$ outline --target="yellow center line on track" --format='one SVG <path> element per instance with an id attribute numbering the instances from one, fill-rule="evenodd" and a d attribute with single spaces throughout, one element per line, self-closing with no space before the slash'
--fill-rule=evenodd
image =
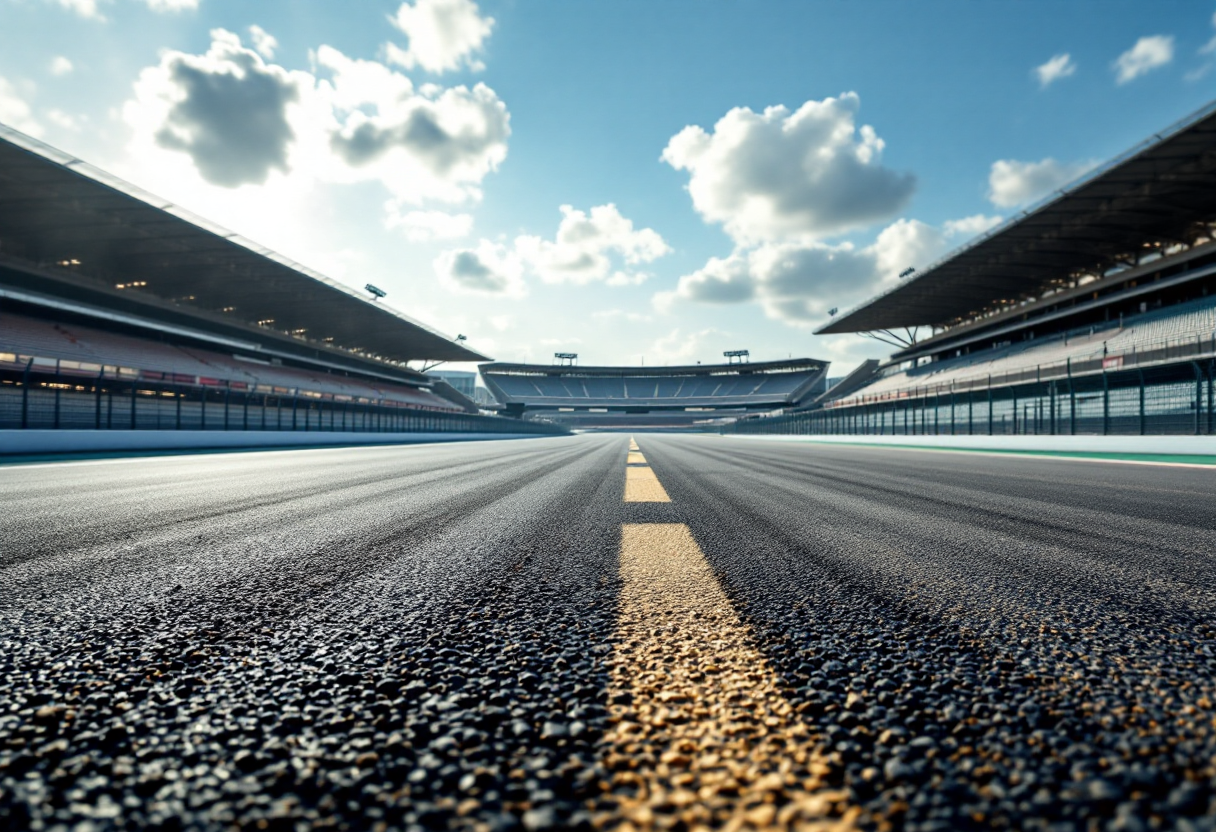
<path id="1" fill-rule="evenodd" d="M 646 462 L 645 457 L 638 451 L 630 451 L 627 456 L 627 464 L 645 464 Z"/>
<path id="2" fill-rule="evenodd" d="M 778 679 L 725 594 L 687 525 L 678 523 L 623 524 L 620 563 L 622 583 L 610 685 L 611 727 L 605 737 L 605 763 L 610 774 L 595 822 L 601 828 L 644 830 L 681 827 L 693 830 L 726 829 L 855 830 L 859 809 L 845 806 L 846 792 L 827 787 L 829 766 L 780 687 Z"/>
<path id="3" fill-rule="evenodd" d="M 665 503 L 670 502 L 670 498 L 650 467 L 626 467 L 626 478 L 624 498 L 624 502 L 658 502 Z"/>

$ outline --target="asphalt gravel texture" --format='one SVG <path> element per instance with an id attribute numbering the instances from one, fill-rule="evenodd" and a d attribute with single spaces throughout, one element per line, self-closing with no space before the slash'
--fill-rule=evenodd
<path id="1" fill-rule="evenodd" d="M 622 711 L 631 707 L 621 640 L 651 625 L 631 612 L 630 631 L 620 631 L 622 526 L 686 524 L 750 645 L 714 647 L 765 665 L 765 696 L 788 704 L 773 730 L 799 735 L 764 747 L 805 749 L 827 820 L 872 829 L 1216 830 L 1216 471 L 643 433 L 635 438 L 671 502 L 623 503 L 628 437 L 608 434 L 468 444 L 265 452 L 0 466 L 0 828 L 62 830 L 123 828 L 396 829 L 683 828 L 681 806 L 658 807 L 646 824 L 623 819 L 632 769 L 668 763 L 632 759 L 619 739 Z M 659 620 L 643 645 L 648 677 L 663 664 L 662 638 L 703 688 L 690 635 Z M 779 779 L 742 827 L 780 825 L 788 795 Z M 788 783 L 800 775 L 780 760 Z"/>

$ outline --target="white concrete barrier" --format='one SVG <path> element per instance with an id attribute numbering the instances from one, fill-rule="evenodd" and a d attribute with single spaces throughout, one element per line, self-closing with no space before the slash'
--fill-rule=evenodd
<path id="1" fill-rule="evenodd" d="M 382 444 L 402 444 L 535 438 L 536 434 L 490 433 L 403 432 L 399 433 L 233 431 L 79 430 L 31 430 L 0 430 L 0 455 L 238 448 L 304 447 Z"/>
<path id="2" fill-rule="evenodd" d="M 1016 436 L 848 435 L 818 435 L 810 436 L 727 434 L 735 438 L 756 440 L 835 444 L 858 444 L 968 450 L 1013 451 L 1031 451 L 1061 453 L 1216 455 L 1216 436 L 1066 436 L 1020 435 Z"/>

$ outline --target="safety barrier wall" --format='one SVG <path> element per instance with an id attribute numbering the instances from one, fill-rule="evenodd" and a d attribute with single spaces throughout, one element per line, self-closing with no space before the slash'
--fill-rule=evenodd
<path id="1" fill-rule="evenodd" d="M 486 433 L 556 435 L 569 433 L 557 425 L 473 414 L 416 408 L 386 400 L 364 402 L 317 398 L 285 393 L 261 393 L 221 386 L 214 387 L 72 375 L 50 368 L 27 367 L 24 371 L 0 371 L 0 429 L 240 431 L 274 431 L 372 433 Z"/>
<path id="2" fill-rule="evenodd" d="M 1210 435 L 1216 432 L 1216 362 L 1210 357 L 1200 360 L 1108 370 L 1044 379 L 1032 373 L 1029 381 L 1013 382 L 998 379 L 982 387 L 968 385 L 965 389 L 913 388 L 899 394 L 872 399 L 860 396 L 839 407 L 742 420 L 722 428 L 722 433 L 815 435 Z"/>

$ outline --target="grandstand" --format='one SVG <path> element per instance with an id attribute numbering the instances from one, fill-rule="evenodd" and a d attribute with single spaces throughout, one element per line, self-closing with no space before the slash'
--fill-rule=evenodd
<path id="1" fill-rule="evenodd" d="M 863 382 L 839 387 L 817 401 L 817 411 L 739 423 L 740 432 L 875 433 L 1165 433 L 1210 434 L 1216 430 L 1213 381 L 1216 355 L 1216 101 L 923 270 L 816 330 L 819 334 L 864 333 L 898 347 L 886 363 L 866 369 Z"/>
<path id="2" fill-rule="evenodd" d="M 795 406 L 811 395 L 822 392 L 828 364 L 811 358 L 768 362 L 660 367 L 618 367 L 562 366 L 495 363 L 481 365 L 482 378 L 508 414 L 526 418 L 538 418 L 585 427 L 685 427 L 726 416 Z"/>
<path id="3" fill-rule="evenodd" d="M 261 430 L 552 432 L 546 426 L 513 424 L 480 415 L 470 399 L 409 366 L 411 361 L 484 361 L 487 357 L 385 305 L 213 225 L 36 140 L 0 124 L 0 429 Z"/>

